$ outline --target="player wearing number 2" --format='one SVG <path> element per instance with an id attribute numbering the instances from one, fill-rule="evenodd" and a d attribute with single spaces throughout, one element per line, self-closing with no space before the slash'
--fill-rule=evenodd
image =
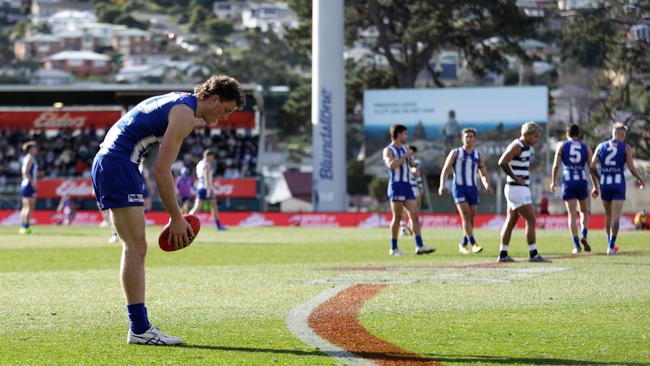
<path id="1" fill-rule="evenodd" d="M 580 140 L 580 127 L 576 124 L 572 124 L 566 130 L 567 140 L 558 143 L 554 160 L 550 188 L 552 192 L 557 192 L 556 179 L 561 165 L 563 166 L 562 173 L 562 197 L 567 210 L 569 228 L 573 237 L 573 255 L 581 251 L 581 243 L 587 253 L 592 249 L 587 241 L 589 209 L 589 197 L 587 176 L 589 173 L 593 188 L 592 194 L 595 198 L 598 194 L 597 179 L 584 168 L 592 159 L 592 149 Z M 576 219 L 576 205 L 580 214 L 581 232 L 581 237 L 579 240 Z"/>
<path id="2" fill-rule="evenodd" d="M 619 228 L 620 218 L 626 195 L 626 184 L 624 172 L 625 164 L 636 179 L 637 183 L 642 190 L 644 187 L 644 182 L 634 167 L 633 158 L 633 148 L 624 142 L 628 128 L 622 123 L 618 122 L 613 124 L 612 133 L 612 139 L 601 143 L 597 148 L 591 161 L 590 168 L 596 179 L 599 179 L 602 202 L 605 209 L 605 227 L 608 238 L 608 243 L 607 254 L 615 254 L 618 250 L 616 243 L 616 239 Z M 597 167 L 600 161 L 600 175 Z"/>

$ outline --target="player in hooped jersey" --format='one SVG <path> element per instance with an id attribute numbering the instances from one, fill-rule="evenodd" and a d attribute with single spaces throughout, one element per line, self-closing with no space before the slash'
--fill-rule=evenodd
<path id="1" fill-rule="evenodd" d="M 477 206 L 480 202 L 478 194 L 478 187 L 476 181 L 477 173 L 481 174 L 481 182 L 488 193 L 492 193 L 483 158 L 478 151 L 474 147 L 476 139 L 476 130 L 471 128 L 465 128 L 462 132 L 462 136 L 463 146 L 451 150 L 446 160 L 441 173 L 438 194 L 442 196 L 445 190 L 444 186 L 450 172 L 453 170 L 453 185 L 452 192 L 455 203 L 460 216 L 461 216 L 464 235 L 459 245 L 459 251 L 464 254 L 471 253 L 467 248 L 468 243 L 472 245 L 472 252 L 477 253 L 481 252 L 483 248 L 478 245 L 474 237 L 473 229 L 474 225 L 474 221 L 477 211 Z"/>
<path id="2" fill-rule="evenodd" d="M 146 99 L 120 118 L 107 133 L 93 162 L 92 177 L 95 193 L 101 209 L 110 211 L 112 220 L 123 246 L 121 265 L 121 279 L 130 325 L 127 339 L 128 343 L 152 345 L 174 345 L 182 342 L 180 338 L 166 335 L 149 323 L 145 306 L 144 267 L 147 245 L 145 237 L 145 222 L 143 206 L 143 178 L 137 167 L 143 155 L 153 144 L 161 143 L 153 165 L 153 173 L 161 199 L 170 216 L 170 243 L 178 249 L 188 245 L 194 234 L 188 222 L 183 219 L 177 200 L 171 168 L 184 139 L 198 126 L 212 125 L 226 118 L 243 103 L 239 82 L 230 76 L 216 75 L 194 89 L 194 93 L 171 93 Z"/>
<path id="3" fill-rule="evenodd" d="M 408 147 L 415 170 L 412 171 L 410 183 L 416 200 L 419 212 L 421 210 L 424 191 L 424 182 L 422 174 L 423 174 L 421 167 L 421 161 L 415 156 L 418 150 L 415 145 L 410 145 Z M 405 236 L 413 235 L 412 221 L 408 220 L 408 216 L 405 211 L 402 216 L 401 227 L 401 234 Z"/>
<path id="4" fill-rule="evenodd" d="M 408 136 L 407 128 L 403 125 L 395 124 L 390 127 L 390 133 L 392 142 L 383 151 L 383 158 L 389 172 L 388 197 L 391 205 L 392 219 L 390 227 L 391 241 L 391 247 L 389 254 L 395 256 L 400 256 L 404 254 L 398 249 L 397 240 L 402 214 L 405 207 L 412 222 L 413 231 L 415 236 L 416 245 L 415 255 L 432 253 L 435 249 L 424 246 L 421 236 L 419 217 L 419 211 L 415 195 L 411 186 L 411 175 L 415 172 L 416 168 L 411 158 L 412 152 L 405 146 Z"/>
<path id="5" fill-rule="evenodd" d="M 613 125 L 612 132 L 612 139 L 599 144 L 591 161 L 590 168 L 596 179 L 599 180 L 601 197 L 605 211 L 605 228 L 608 239 L 608 243 L 607 254 L 615 254 L 618 250 L 616 243 L 616 238 L 619 230 L 620 218 L 625 200 L 626 194 L 625 166 L 627 166 L 631 174 L 635 177 L 640 188 L 643 189 L 645 184 L 643 180 L 637 172 L 633 162 L 633 148 L 624 142 L 627 132 L 627 127 L 622 123 L 618 122 Z M 597 168 L 600 162 L 600 173 Z"/>
<path id="6" fill-rule="evenodd" d="M 35 141 L 29 141 L 23 144 L 22 149 L 25 154 L 22 161 L 21 173 L 22 173 L 21 189 L 22 207 L 20 215 L 21 221 L 21 227 L 18 232 L 21 234 L 31 234 L 30 223 L 35 204 L 35 199 L 37 187 L 37 177 L 38 165 L 36 160 L 36 156 L 38 149 Z"/>
<path id="7" fill-rule="evenodd" d="M 531 147 L 539 141 L 542 127 L 533 122 L 527 122 L 522 125 L 520 138 L 513 141 L 499 159 L 498 163 L 507 175 L 504 191 L 508 206 L 506 219 L 501 232 L 501 238 L 499 262 L 515 262 L 508 254 L 508 249 L 512 231 L 515 227 L 520 216 L 526 220 L 526 235 L 529 251 L 529 262 L 551 262 L 541 256 L 537 251 L 535 226 L 536 220 L 529 183 L 529 170 L 532 154 Z"/>
<path id="8" fill-rule="evenodd" d="M 580 127 L 576 124 L 571 124 L 566 130 L 567 140 L 559 142 L 557 146 L 552 171 L 550 190 L 555 193 L 558 189 L 556 183 L 559 170 L 562 164 L 562 197 L 567 210 L 568 225 L 572 235 L 574 248 L 571 253 L 576 254 L 581 251 L 581 243 L 586 252 L 590 252 L 591 248 L 587 240 L 589 211 L 589 196 L 587 174 L 591 179 L 593 188 L 592 196 L 597 198 L 598 192 L 597 179 L 584 167 L 592 160 L 592 149 L 580 140 Z M 580 214 L 581 232 L 581 238 L 578 237 L 576 206 Z"/>

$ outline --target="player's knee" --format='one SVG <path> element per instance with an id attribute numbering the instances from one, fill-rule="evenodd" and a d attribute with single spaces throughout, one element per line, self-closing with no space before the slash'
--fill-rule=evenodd
<path id="1" fill-rule="evenodd" d="M 532 226 L 534 226 L 536 224 L 536 220 L 535 216 L 531 216 L 527 218 L 526 217 L 526 221 L 527 225 Z"/>
<path id="2" fill-rule="evenodd" d="M 135 243 L 126 243 L 125 241 L 124 249 L 124 253 L 126 257 L 133 258 L 137 258 L 142 260 L 146 257 L 147 251 L 147 246 L 145 241 L 144 244 L 140 243 L 137 245 L 132 245 Z"/>

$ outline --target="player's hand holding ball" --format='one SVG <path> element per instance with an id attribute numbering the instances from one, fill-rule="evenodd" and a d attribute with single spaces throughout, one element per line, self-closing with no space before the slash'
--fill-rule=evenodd
<path id="1" fill-rule="evenodd" d="M 175 251 L 189 246 L 200 230 L 200 221 L 198 217 L 193 215 L 184 215 L 182 219 L 178 220 L 170 219 L 170 221 L 164 228 L 159 237 L 159 245 L 162 250 L 167 251 Z"/>

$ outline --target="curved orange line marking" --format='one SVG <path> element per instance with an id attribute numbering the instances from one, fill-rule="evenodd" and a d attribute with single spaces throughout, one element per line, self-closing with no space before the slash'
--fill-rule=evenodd
<path id="1" fill-rule="evenodd" d="M 319 335 L 330 342 L 364 358 L 368 359 L 382 366 L 412 365 L 423 366 L 441 366 L 441 364 L 382 340 L 371 334 L 359 323 L 357 315 L 364 303 L 384 289 L 388 285 L 359 284 L 342 291 L 316 308 L 309 318 L 308 322 L 310 327 Z"/>

